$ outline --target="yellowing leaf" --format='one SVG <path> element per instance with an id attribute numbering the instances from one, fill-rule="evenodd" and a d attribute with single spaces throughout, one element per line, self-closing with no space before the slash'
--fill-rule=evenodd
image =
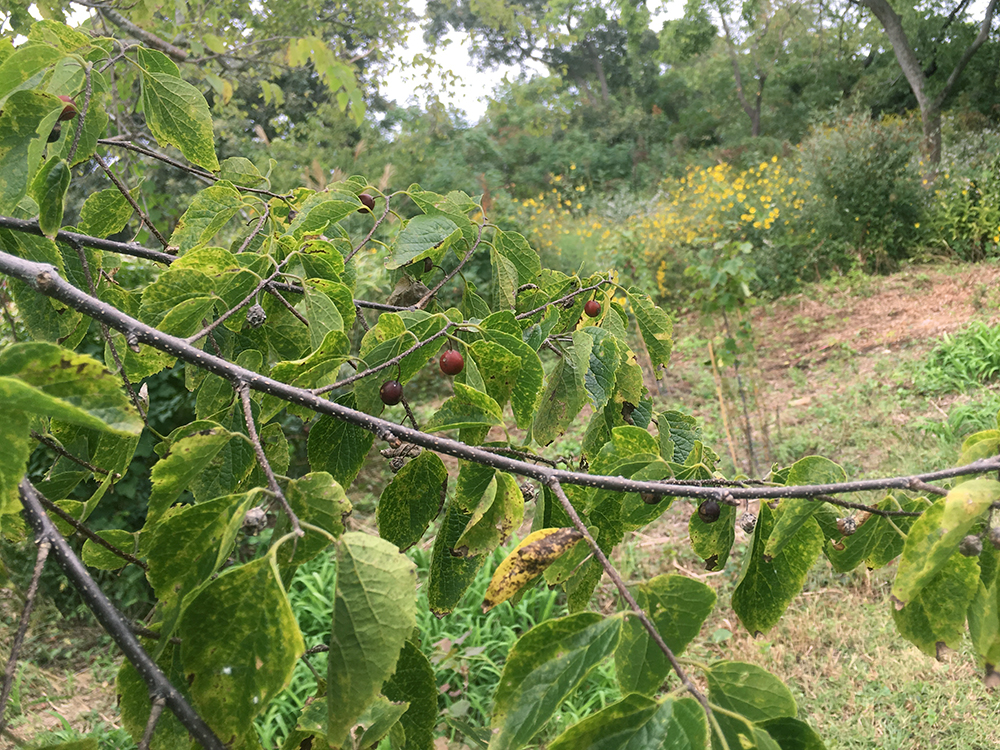
<path id="1" fill-rule="evenodd" d="M 571 528 L 549 528 L 536 531 L 527 536 L 497 567 L 483 601 L 483 611 L 485 612 L 513 596 L 583 538 L 581 532 Z"/>

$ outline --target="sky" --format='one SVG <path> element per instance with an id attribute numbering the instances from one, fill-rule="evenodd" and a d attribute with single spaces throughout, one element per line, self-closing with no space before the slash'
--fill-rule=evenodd
<path id="1" fill-rule="evenodd" d="M 443 100 L 466 112 L 469 122 L 474 123 L 485 114 L 488 98 L 505 76 L 516 78 L 521 70 L 514 66 L 501 66 L 494 70 L 478 71 L 470 60 L 468 35 L 454 31 L 446 37 L 450 43 L 432 56 L 443 68 L 453 71 L 461 82 L 455 86 L 443 86 L 432 77 L 431 82 Z M 388 75 L 381 89 L 383 95 L 400 104 L 423 103 L 422 97 L 414 92 L 414 83 L 424 83 L 426 70 L 403 66 L 399 66 Z M 400 60 L 405 63 L 412 61 L 415 54 L 428 55 L 419 26 L 410 34 L 404 49 L 400 52 Z M 683 0 L 665 0 L 666 11 L 654 12 L 654 24 L 683 15 Z M 417 17 L 423 17 L 425 5 L 424 0 L 411 0 L 410 5 Z M 543 66 L 537 65 L 532 68 L 539 73 L 545 74 Z"/>

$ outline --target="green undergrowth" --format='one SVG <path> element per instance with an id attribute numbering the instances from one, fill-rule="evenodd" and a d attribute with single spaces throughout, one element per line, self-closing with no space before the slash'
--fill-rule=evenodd
<path id="1" fill-rule="evenodd" d="M 915 382 L 919 390 L 930 393 L 960 392 L 978 385 L 992 383 L 1000 379 L 1000 326 L 990 325 L 981 321 L 974 321 L 954 334 L 945 334 L 926 359 L 921 362 L 915 374 Z"/>
<path id="2" fill-rule="evenodd" d="M 563 593 L 538 584 L 528 589 L 515 605 L 504 603 L 484 615 L 481 604 L 494 569 L 516 544 L 517 539 L 495 551 L 453 613 L 437 619 L 426 607 L 426 584 L 431 553 L 420 547 L 408 552 L 416 564 L 421 585 L 417 624 L 423 653 L 434 663 L 438 680 L 441 723 L 470 747 L 479 747 L 481 741 L 489 739 L 488 721 L 493 699 L 493 693 L 508 653 L 520 635 L 544 619 L 566 613 Z M 307 648 L 327 643 L 336 579 L 335 563 L 325 555 L 300 567 L 289 587 L 289 597 L 296 612 Z M 293 726 L 304 703 L 316 693 L 317 679 L 304 661 L 300 661 L 293 675 L 291 687 L 256 720 L 263 747 L 277 747 Z M 603 663 L 564 705 L 542 734 L 549 740 L 574 723 L 620 698 L 612 662 Z M 326 654 L 318 653 L 307 658 L 321 677 L 326 672 Z"/>

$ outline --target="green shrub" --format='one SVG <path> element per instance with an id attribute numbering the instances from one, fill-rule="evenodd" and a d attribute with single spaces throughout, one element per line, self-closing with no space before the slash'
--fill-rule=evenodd
<path id="1" fill-rule="evenodd" d="M 908 258 L 914 249 L 926 199 L 922 189 L 916 156 L 917 139 L 904 120 L 889 117 L 875 123 L 868 115 L 852 115 L 837 123 L 817 128 L 799 147 L 815 198 L 807 204 L 807 216 L 817 229 L 816 235 L 846 242 L 869 272 L 889 271 L 898 261 Z"/>
<path id="2" fill-rule="evenodd" d="M 994 148 L 980 153 L 990 153 L 989 159 L 973 159 L 972 163 L 957 161 L 952 163 L 935 191 L 934 210 L 930 219 L 933 242 L 946 248 L 964 261 L 977 261 L 1000 255 L 1000 156 Z"/>

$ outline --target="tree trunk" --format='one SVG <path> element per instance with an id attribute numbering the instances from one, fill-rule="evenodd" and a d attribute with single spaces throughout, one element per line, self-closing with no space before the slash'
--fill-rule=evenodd
<path id="1" fill-rule="evenodd" d="M 999 0 L 990 0 L 977 37 L 964 52 L 942 88 L 932 100 L 928 95 L 925 86 L 926 77 L 922 66 L 907 37 L 900 17 L 886 0 L 861 0 L 861 4 L 870 9 L 880 22 L 888 37 L 903 72 L 917 101 L 921 114 L 924 138 L 923 150 L 930 165 L 938 165 L 941 157 L 941 108 L 961 74 L 977 50 L 989 37 L 993 17 L 996 12 Z"/>
<path id="2" fill-rule="evenodd" d="M 739 58 L 737 53 L 736 46 L 723 10 L 719 6 L 718 11 L 725 35 L 729 54 L 734 74 L 737 96 L 742 108 L 750 120 L 752 137 L 760 136 L 760 115 L 764 82 L 763 78 L 758 80 L 758 89 L 756 93 L 756 100 L 752 106 L 747 99 L 739 66 Z"/>

